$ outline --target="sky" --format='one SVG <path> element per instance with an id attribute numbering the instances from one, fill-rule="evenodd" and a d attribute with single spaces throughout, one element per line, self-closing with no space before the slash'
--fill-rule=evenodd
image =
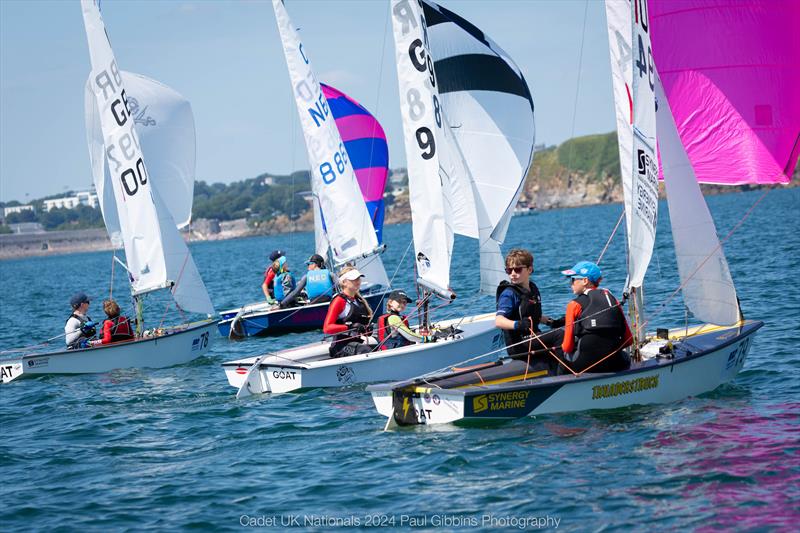
<path id="1" fill-rule="evenodd" d="M 254 177 L 262 173 L 283 174 L 309 168 L 271 2 L 266 1 L 104 0 L 100 6 L 119 68 L 151 77 L 175 89 L 191 102 L 197 130 L 197 180 L 227 183 Z M 91 64 L 78 0 L 0 0 L 0 201 L 25 200 L 92 187 L 84 121 L 83 92 Z M 441 4 L 472 22 L 501 45 L 522 69 L 535 100 L 536 144 L 554 145 L 574 136 L 612 131 L 615 126 L 604 5 L 598 0 L 440 0 Z M 355 98 L 378 118 L 388 135 L 391 168 L 406 166 L 388 0 L 286 0 L 287 11 L 298 28 L 318 78 Z"/>

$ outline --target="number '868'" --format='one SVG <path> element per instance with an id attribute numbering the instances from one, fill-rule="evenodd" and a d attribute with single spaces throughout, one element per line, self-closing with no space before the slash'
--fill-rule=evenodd
<path id="1" fill-rule="evenodd" d="M 327 161 L 322 163 L 319 168 L 322 179 L 325 184 L 331 184 L 336 180 L 337 176 L 344 174 L 348 162 L 347 153 L 343 144 L 344 143 L 340 143 L 338 151 L 333 154 L 333 164 Z"/>

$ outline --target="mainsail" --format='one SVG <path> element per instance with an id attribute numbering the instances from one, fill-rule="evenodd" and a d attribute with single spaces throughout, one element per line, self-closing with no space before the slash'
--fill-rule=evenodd
<path id="1" fill-rule="evenodd" d="M 800 153 L 800 98 L 796 97 L 800 83 L 800 2 L 793 0 L 771 0 L 767 2 L 732 2 L 725 0 L 683 0 L 679 3 L 662 0 L 649 0 L 650 16 L 653 29 L 653 53 L 681 139 L 700 182 L 725 184 L 786 183 L 790 181 Z"/>
<path id="2" fill-rule="evenodd" d="M 379 246 L 364 202 L 353 202 L 362 195 L 349 157 L 331 114 L 329 105 L 313 72 L 310 60 L 282 2 L 278 0 L 272 0 L 298 111 L 304 133 L 311 170 L 312 189 L 319 202 L 326 221 L 336 221 L 326 226 L 327 235 L 335 261 L 339 263 L 372 253 Z"/>
<path id="3" fill-rule="evenodd" d="M 148 154 L 147 172 L 152 178 L 152 184 L 166 204 L 179 229 L 188 226 L 191 220 L 195 174 L 196 148 L 194 119 L 189 101 L 177 92 L 157 81 L 138 74 L 121 71 L 122 83 L 126 91 L 126 99 L 143 151 Z M 107 171 L 100 117 L 90 78 L 86 82 L 85 101 L 86 129 L 94 180 L 106 226 L 117 248 L 122 246 L 118 217 L 112 189 L 103 187 Z"/>
<path id="4" fill-rule="evenodd" d="M 532 97 L 522 72 L 505 51 L 475 26 L 458 15 L 432 2 L 422 0 L 422 12 L 415 2 L 393 1 L 392 11 L 406 142 L 413 217 L 420 211 L 421 227 L 423 246 L 442 233 L 440 243 L 452 243 L 452 232 L 479 239 L 481 264 L 481 291 L 493 295 L 499 282 L 505 277 L 499 244 L 503 241 L 532 159 L 535 133 Z M 431 219 L 444 229 L 428 235 L 425 219 Z M 414 184 L 425 193 L 418 208 L 415 204 Z M 447 250 L 448 268 L 451 244 L 447 247 L 434 241 L 434 247 Z M 442 195 L 442 199 L 430 197 L 435 193 Z M 415 244 L 420 247 L 415 229 Z"/>
<path id="5" fill-rule="evenodd" d="M 102 202 L 110 199 L 108 192 L 112 190 L 134 295 L 170 286 L 177 305 L 184 310 L 212 314 L 214 309 L 189 251 L 177 230 L 169 209 L 161 200 L 158 191 L 151 184 L 151 177 L 145 163 L 139 138 L 126 96 L 122 74 L 117 66 L 98 7 L 93 0 L 82 0 L 81 5 L 92 64 L 91 89 L 95 97 L 103 139 L 103 144 L 108 171 L 98 191 Z M 90 134 L 90 152 L 93 170 L 97 178 L 97 148 Z M 108 204 L 104 209 L 104 214 L 110 210 Z"/>

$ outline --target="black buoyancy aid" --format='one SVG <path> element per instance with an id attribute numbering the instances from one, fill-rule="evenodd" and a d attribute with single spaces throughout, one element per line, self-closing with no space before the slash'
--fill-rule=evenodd
<path id="1" fill-rule="evenodd" d="M 410 344 L 402 336 L 397 334 L 392 336 L 393 331 L 386 331 L 392 328 L 387 326 L 388 317 L 397 313 L 391 313 L 382 314 L 378 319 L 377 324 L 378 329 L 377 332 L 380 349 L 383 350 L 389 349 Z M 404 315 L 400 315 L 403 322 L 406 327 L 409 327 L 408 318 Z"/>
<path id="2" fill-rule="evenodd" d="M 337 298 L 343 298 L 349 305 L 349 311 L 345 317 L 337 317 L 336 324 L 362 324 L 368 327 L 370 320 L 370 314 L 368 309 L 364 303 L 360 298 L 349 298 L 341 293 L 337 293 L 329 305 L 333 305 Z M 332 354 L 337 353 L 349 342 L 362 342 L 355 332 L 351 330 L 346 331 L 335 335 L 330 349 Z"/>
<path id="3" fill-rule="evenodd" d="M 588 292 L 577 296 L 575 300 L 581 307 L 581 312 L 575 323 L 575 334 L 578 338 L 589 333 L 611 338 L 621 338 L 626 333 L 626 322 L 624 314 L 617 299 L 606 289 L 593 289 Z"/>
<path id="4" fill-rule="evenodd" d="M 85 331 L 83 329 L 86 323 L 91 322 L 91 320 L 88 316 L 82 317 L 76 313 L 72 313 L 64 324 L 68 323 L 71 318 L 76 318 L 80 323 L 79 329 L 81 330 L 81 335 L 74 341 L 68 345 L 71 348 L 76 348 L 80 346 L 85 339 L 90 339 L 96 335 L 96 329 L 93 327 Z"/>
<path id="5" fill-rule="evenodd" d="M 529 280 L 530 290 L 527 290 L 504 279 L 498 286 L 496 293 L 496 303 L 499 302 L 500 297 L 504 290 L 509 288 L 515 292 L 520 298 L 520 304 L 517 312 L 520 317 L 515 320 L 520 320 L 524 318 L 530 318 L 532 322 L 535 334 L 540 331 L 539 324 L 542 314 L 541 298 L 539 290 L 535 283 Z M 525 344 L 518 344 L 529 336 L 529 332 L 517 330 L 503 330 L 504 339 L 507 346 L 511 346 L 508 352 L 512 355 L 520 353 L 527 353 L 528 348 Z"/>
<path id="6" fill-rule="evenodd" d="M 111 341 L 114 342 L 133 339 L 134 335 L 131 329 L 129 318 L 122 316 L 118 316 L 107 320 L 109 320 L 112 324 L 111 329 Z"/>

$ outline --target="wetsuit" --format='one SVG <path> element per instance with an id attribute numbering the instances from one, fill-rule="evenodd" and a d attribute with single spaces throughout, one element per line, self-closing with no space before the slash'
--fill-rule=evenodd
<path id="1" fill-rule="evenodd" d="M 528 360 L 529 350 L 540 350 L 546 347 L 557 347 L 562 341 L 563 332 L 559 329 L 542 333 L 539 326 L 542 315 L 541 298 L 538 288 L 535 283 L 529 280 L 529 290 L 506 281 L 502 281 L 496 290 L 497 314 L 514 321 L 521 321 L 528 317 L 533 326 L 533 333 L 537 336 L 531 340 L 530 330 L 502 330 L 509 355 L 515 359 Z M 555 371 L 556 360 L 550 355 L 544 354 L 532 356 L 530 363 L 538 368 L 545 366 Z"/>
<path id="2" fill-rule="evenodd" d="M 129 319 L 126 317 L 118 315 L 116 317 L 105 320 L 103 323 L 101 344 L 108 344 L 121 341 L 132 340 L 134 336 Z"/>
<path id="3" fill-rule="evenodd" d="M 630 360 L 625 348 L 632 344 L 632 336 L 620 304 L 607 289 L 588 289 L 568 304 L 565 319 L 564 338 L 562 348 L 567 363 L 573 371 L 580 372 L 613 352 L 615 354 L 591 368 L 591 372 L 615 372 L 629 368 Z"/>
<path id="4" fill-rule="evenodd" d="M 327 312 L 323 327 L 323 333 L 335 336 L 330 347 L 330 357 L 343 357 L 360 353 L 367 353 L 372 350 L 368 345 L 364 345 L 355 328 L 359 323 L 367 328 L 371 317 L 368 309 L 364 302 L 358 297 L 352 298 L 340 292 L 332 299 Z"/>

